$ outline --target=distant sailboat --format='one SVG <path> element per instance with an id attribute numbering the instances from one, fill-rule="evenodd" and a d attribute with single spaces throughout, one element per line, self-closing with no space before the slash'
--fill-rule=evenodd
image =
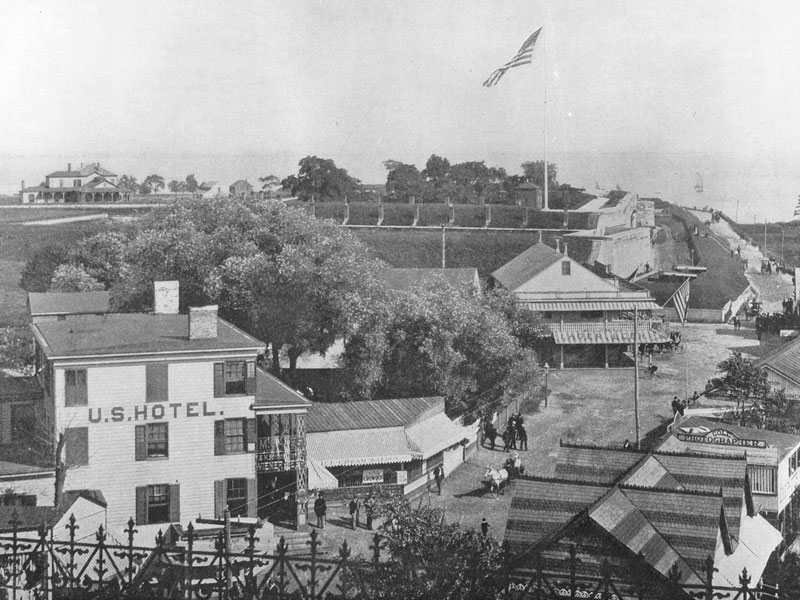
<path id="1" fill-rule="evenodd" d="M 800 221 L 800 196 L 798 196 L 798 201 L 793 214 L 793 221 Z"/>
<path id="2" fill-rule="evenodd" d="M 698 172 L 697 175 L 697 181 L 694 188 L 696 192 L 700 193 L 704 191 L 703 181 L 701 176 Z"/>

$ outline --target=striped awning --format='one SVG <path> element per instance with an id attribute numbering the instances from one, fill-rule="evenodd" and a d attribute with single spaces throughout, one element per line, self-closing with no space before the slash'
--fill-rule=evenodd
<path id="1" fill-rule="evenodd" d="M 559 345 L 582 344 L 590 345 L 593 344 L 634 344 L 634 335 L 632 330 L 609 330 L 607 331 L 585 331 L 581 332 L 573 331 L 566 332 L 562 331 L 553 331 L 554 342 Z M 638 334 L 638 343 L 642 344 L 665 343 L 670 341 L 670 338 L 663 333 L 642 327 Z"/>
<path id="2" fill-rule="evenodd" d="M 338 488 L 338 481 L 335 476 L 316 460 L 312 456 L 307 456 L 308 480 L 308 489 L 313 490 L 335 489 Z"/>
<path id="3" fill-rule="evenodd" d="M 403 427 L 389 427 L 387 428 L 344 430 L 324 432 L 309 432 L 306 436 L 308 455 L 324 467 L 399 463 L 410 462 L 414 457 Z"/>
<path id="4" fill-rule="evenodd" d="M 422 459 L 426 459 L 449 447 L 453 446 L 474 435 L 469 428 L 460 426 L 452 421 L 443 413 L 439 413 L 430 418 L 411 426 L 406 430 L 408 437 L 412 444 L 419 453 Z"/>
<path id="5" fill-rule="evenodd" d="M 644 310 L 663 310 L 658 304 L 651 300 L 622 301 L 618 300 L 601 301 L 593 300 L 571 301 L 549 301 L 527 300 L 523 298 L 518 302 L 531 310 L 539 312 L 567 312 L 596 311 L 631 310 L 635 309 Z"/>

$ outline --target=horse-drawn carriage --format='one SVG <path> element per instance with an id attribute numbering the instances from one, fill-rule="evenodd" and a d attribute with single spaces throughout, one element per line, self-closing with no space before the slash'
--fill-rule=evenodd
<path id="1" fill-rule="evenodd" d="M 524 473 L 524 467 L 522 464 L 518 453 L 514 452 L 499 469 L 489 466 L 486 471 L 482 482 L 489 492 L 496 498 L 498 494 L 502 494 L 506 485 L 515 478 Z"/>

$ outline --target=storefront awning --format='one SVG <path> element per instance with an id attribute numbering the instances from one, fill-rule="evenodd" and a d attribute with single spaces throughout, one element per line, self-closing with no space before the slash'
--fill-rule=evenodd
<path id="1" fill-rule="evenodd" d="M 316 460 L 310 456 L 307 457 L 308 479 L 308 488 L 311 490 L 316 490 L 333 489 L 338 488 L 338 481 L 335 476 Z"/>
<path id="2" fill-rule="evenodd" d="M 409 427 L 406 432 L 410 441 L 422 459 L 426 459 L 435 454 L 458 443 L 474 434 L 470 428 L 463 427 L 453 422 L 443 413 L 439 413 L 430 418 Z"/>
<path id="3" fill-rule="evenodd" d="M 571 312 L 594 311 L 607 311 L 630 310 L 636 309 L 643 310 L 661 311 L 663 308 L 651 300 L 636 300 L 626 301 L 614 300 L 604 301 L 592 300 L 570 301 L 562 301 L 526 300 L 523 295 L 518 302 L 533 311 L 540 312 Z"/>
<path id="4" fill-rule="evenodd" d="M 575 332 L 577 331 L 559 331 L 553 331 L 554 342 L 560 345 L 583 344 L 589 345 L 594 344 L 630 344 L 634 343 L 634 338 L 633 331 L 618 330 Z M 638 333 L 638 343 L 642 344 L 665 343 L 670 341 L 669 337 L 662 333 L 657 331 L 648 329 L 643 327 Z"/>
<path id="5" fill-rule="evenodd" d="M 325 467 L 399 463 L 410 462 L 414 458 L 403 427 L 390 427 L 388 428 L 362 429 L 307 433 L 306 439 L 309 456 Z"/>

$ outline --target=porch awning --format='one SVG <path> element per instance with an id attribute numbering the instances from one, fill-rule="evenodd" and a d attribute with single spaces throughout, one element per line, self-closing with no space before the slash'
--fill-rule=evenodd
<path id="1" fill-rule="evenodd" d="M 316 490 L 333 489 L 338 488 L 338 481 L 335 476 L 316 460 L 312 456 L 307 456 L 308 480 L 308 488 L 311 490 Z"/>
<path id="2" fill-rule="evenodd" d="M 456 424 L 443 413 L 438 413 L 432 417 L 409 427 L 406 432 L 410 441 L 422 459 L 426 459 L 435 454 L 460 442 L 464 439 L 470 437 L 470 429 Z"/>
<path id="3" fill-rule="evenodd" d="M 553 335 L 555 343 L 561 345 L 583 344 L 587 345 L 598 344 L 630 344 L 634 343 L 634 338 L 633 331 L 619 330 L 614 330 L 610 329 L 606 331 L 554 331 Z M 642 327 L 638 334 L 638 343 L 642 344 L 663 343 L 669 342 L 670 338 L 662 333 Z"/>
<path id="4" fill-rule="evenodd" d="M 325 467 L 399 463 L 410 462 L 414 457 L 403 427 L 390 427 L 388 428 L 362 429 L 307 433 L 306 439 L 309 456 Z"/>
<path id="5" fill-rule="evenodd" d="M 652 300 L 639 300 L 623 301 L 617 300 L 601 301 L 595 300 L 565 301 L 526 300 L 523 295 L 519 300 L 520 304 L 533 311 L 542 312 L 566 312 L 599 311 L 631 310 L 635 309 L 661 311 L 662 307 Z"/>

